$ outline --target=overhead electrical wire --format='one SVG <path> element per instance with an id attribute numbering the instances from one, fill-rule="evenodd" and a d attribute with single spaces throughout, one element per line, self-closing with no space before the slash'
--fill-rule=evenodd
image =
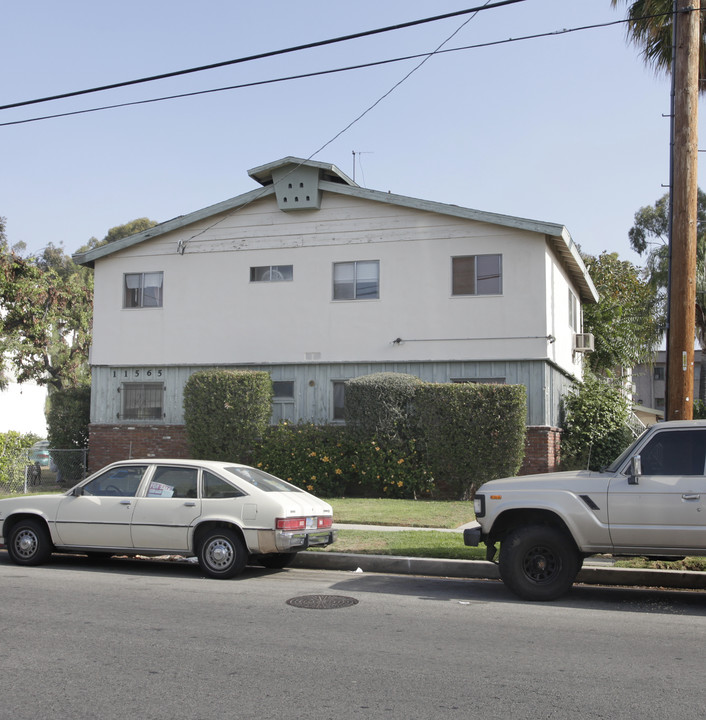
<path id="1" fill-rule="evenodd" d="M 342 67 L 305 73 L 202 90 L 175 94 L 141 100 L 118 103 L 79 110 L 64 112 L 0 123 L 0 127 L 23 124 L 126 107 L 148 104 L 209 94 L 316 77 L 402 62 L 422 58 L 427 59 L 431 56 L 496 46 L 506 44 L 550 37 L 626 24 L 630 20 L 618 20 L 608 22 L 552 31 L 452 48 L 438 49 L 434 51 L 363 63 Z M 0 110 L 17 106 L 0 106 Z M 30 101 L 26 104 L 43 101 Z"/>
<path id="2" fill-rule="evenodd" d="M 12 103 L 0 106 L 0 110 L 10 109 L 88 94 L 166 79 L 234 65 L 252 61 L 324 46 L 407 28 L 473 13 L 519 3 L 527 0 L 499 0 L 486 3 L 482 6 L 462 10 L 426 18 L 347 35 L 253 55 L 186 69 L 159 74 L 132 80 L 114 83 L 92 88 L 68 92 L 46 97 Z"/>

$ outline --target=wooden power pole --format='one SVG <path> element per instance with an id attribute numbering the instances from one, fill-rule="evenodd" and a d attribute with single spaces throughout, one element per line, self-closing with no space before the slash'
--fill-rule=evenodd
<path id="1" fill-rule="evenodd" d="M 667 420 L 693 419 L 696 265 L 698 132 L 697 134 L 700 18 L 700 0 L 676 0 L 675 26 L 674 91 L 672 154 L 672 227 L 670 247 L 669 320 L 667 343 L 667 389 L 666 402 Z"/>

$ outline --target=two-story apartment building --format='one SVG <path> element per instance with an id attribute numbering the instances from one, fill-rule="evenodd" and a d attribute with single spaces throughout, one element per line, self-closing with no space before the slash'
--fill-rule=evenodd
<path id="1" fill-rule="evenodd" d="M 193 371 L 215 367 L 264 369 L 271 373 L 275 391 L 273 420 L 339 422 L 344 414 L 344 381 L 376 371 L 408 372 L 429 381 L 522 383 L 527 389 L 530 456 L 539 455 L 538 469 L 553 466 L 561 394 L 582 374 L 582 354 L 588 339 L 581 334 L 581 305 L 597 301 L 597 293 L 568 231 L 561 225 L 496 214 L 362 188 L 333 165 L 287 158 L 248 171 L 259 187 L 250 192 L 169 221 L 141 233 L 92 250 L 74 259 L 95 269 L 94 333 L 92 353 L 91 467 L 130 455 L 180 456 L 187 453 L 183 424 L 183 387 Z"/>

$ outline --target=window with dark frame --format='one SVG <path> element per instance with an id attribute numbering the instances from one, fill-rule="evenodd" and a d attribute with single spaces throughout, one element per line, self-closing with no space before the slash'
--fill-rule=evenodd
<path id="1" fill-rule="evenodd" d="M 333 300 L 340 300 L 379 299 L 379 261 L 359 261 L 334 263 L 333 270 Z"/>
<path id="2" fill-rule="evenodd" d="M 485 254 L 481 255 L 463 256 L 452 257 L 452 295 L 456 296 L 481 295 L 502 295 L 502 254 Z"/>
<path id="3" fill-rule="evenodd" d="M 332 414 L 333 420 L 338 421 L 345 420 L 345 381 L 332 381 L 333 400 L 332 405 Z"/>
<path id="4" fill-rule="evenodd" d="M 273 399 L 284 399 L 288 400 L 294 398 L 294 381 L 273 381 Z"/>
<path id="5" fill-rule="evenodd" d="M 270 266 L 260 266 L 250 267 L 250 282 L 272 282 L 293 281 L 293 265 L 272 265 Z"/>
<path id="6" fill-rule="evenodd" d="M 125 383 L 121 384 L 122 407 L 121 418 L 125 420 L 159 420 L 163 418 L 164 388 L 164 383 Z"/>
<path id="7" fill-rule="evenodd" d="M 124 274 L 124 289 L 123 308 L 131 308 L 163 307 L 163 272 L 149 272 L 147 273 L 128 273 Z"/>

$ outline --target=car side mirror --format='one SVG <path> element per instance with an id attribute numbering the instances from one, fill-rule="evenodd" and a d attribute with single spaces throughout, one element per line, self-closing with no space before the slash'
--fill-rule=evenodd
<path id="1" fill-rule="evenodd" d="M 84 490 L 82 486 L 77 486 L 71 491 L 71 495 L 75 497 L 81 496 L 84 495 Z"/>
<path id="2" fill-rule="evenodd" d="M 639 478 L 642 474 L 641 461 L 640 455 L 636 455 L 631 458 L 630 464 L 630 469 L 628 477 L 628 484 L 635 485 L 639 484 Z"/>

